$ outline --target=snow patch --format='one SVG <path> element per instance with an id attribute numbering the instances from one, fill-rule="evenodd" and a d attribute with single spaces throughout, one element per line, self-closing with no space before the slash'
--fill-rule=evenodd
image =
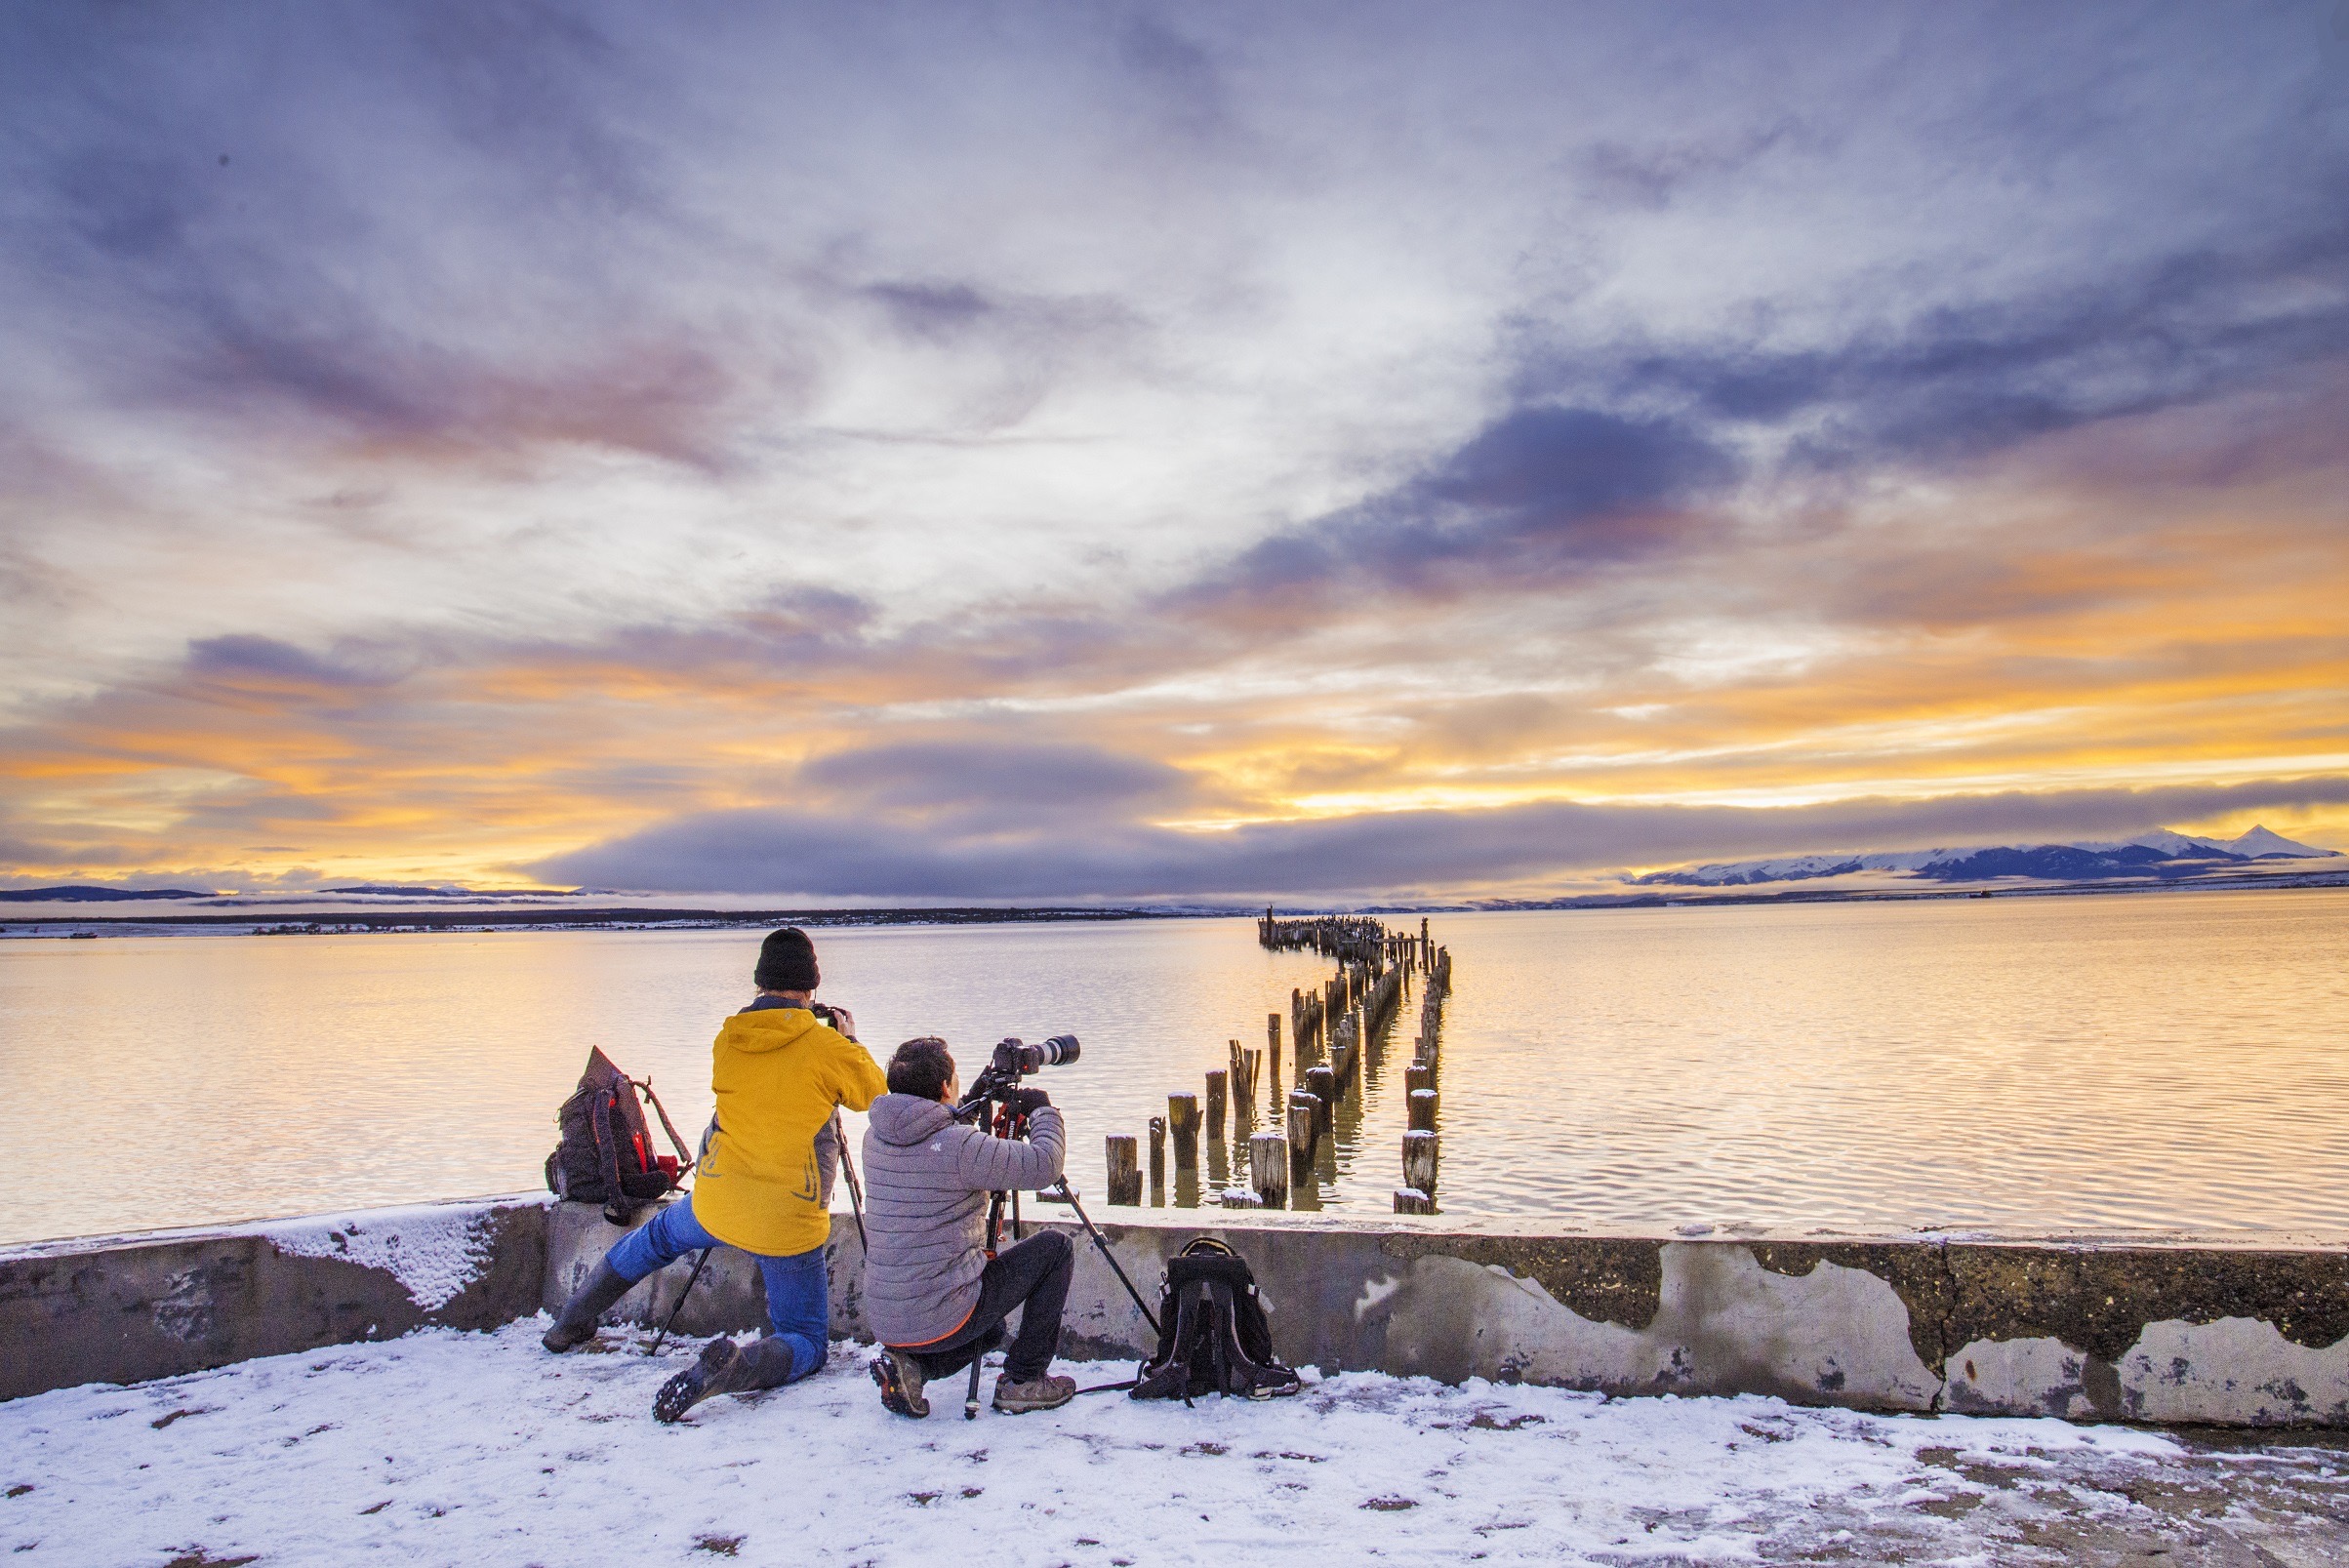
<path id="1" fill-rule="evenodd" d="M 2125 1490 L 2184 1457 L 2176 1442 L 2155 1433 L 2034 1420 L 1880 1417 L 1756 1398 L 1608 1399 L 1560 1389 L 1353 1374 L 1316 1378 L 1293 1400 L 1139 1403 L 1106 1392 L 1040 1415 L 959 1420 L 957 1379 L 926 1423 L 886 1415 L 863 1367 L 871 1351 L 840 1345 L 814 1379 L 763 1395 L 713 1400 L 675 1427 L 650 1420 L 653 1390 L 695 1358 L 701 1342 L 675 1340 L 650 1357 L 645 1337 L 606 1333 L 602 1352 L 548 1356 L 538 1347 L 543 1315 L 483 1335 L 429 1328 L 392 1342 L 335 1347 L 134 1387 L 89 1386 L 0 1403 L 0 1545 L 33 1563 L 106 1565 L 169 1561 L 569 1563 L 607 1561 L 924 1564 L 985 1556 L 992 1566 L 1332 1561 L 1592 1563 L 1836 1560 L 1959 1563 L 2007 1560 L 2016 1531 L 2143 1518 Z M 1128 1376 L 1130 1363 L 1062 1364 L 1084 1387 Z"/>
<path id="2" fill-rule="evenodd" d="M 433 1311 L 448 1304 L 478 1276 L 492 1256 L 491 1215 L 475 1205 L 430 1205 L 273 1223 L 256 1228 L 282 1256 L 341 1259 L 390 1273 L 423 1310 Z"/>

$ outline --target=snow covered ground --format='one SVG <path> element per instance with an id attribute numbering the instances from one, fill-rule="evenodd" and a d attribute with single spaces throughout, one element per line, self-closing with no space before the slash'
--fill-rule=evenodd
<path id="1" fill-rule="evenodd" d="M 90 1386 L 0 1404 L 0 1545 L 28 1564 L 588 1563 L 627 1562 L 1104 1564 L 1319 1562 L 2117 1562 L 2310 1564 L 2349 1561 L 2349 1455 L 2319 1443 L 2193 1442 L 2141 1430 L 2013 1420 L 1886 1418 L 1794 1408 L 1769 1399 L 1620 1400 L 1523 1387 L 1446 1387 L 1369 1374 L 1312 1379 L 1302 1397 L 1271 1404 L 1137 1405 L 1118 1393 L 1083 1397 L 1058 1413 L 961 1420 L 957 1387 L 924 1424 L 886 1416 L 863 1368 L 870 1351 L 842 1345 L 817 1380 L 760 1396 L 711 1401 L 674 1428 L 649 1419 L 652 1391 L 699 1348 L 684 1341 L 648 1359 L 643 1337 L 605 1331 L 602 1352 L 551 1358 L 537 1347 L 544 1318 L 484 1335 L 428 1330 L 389 1344 L 335 1347 L 136 1387 Z M 1128 1375 L 1120 1364 L 1064 1365 L 1084 1385 Z"/>

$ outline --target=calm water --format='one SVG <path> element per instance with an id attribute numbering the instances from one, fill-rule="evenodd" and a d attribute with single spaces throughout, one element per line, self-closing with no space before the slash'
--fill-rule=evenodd
<path id="1" fill-rule="evenodd" d="M 2349 1229 L 2349 894 L 2320 891 L 1438 916 L 1457 969 L 1444 1055 L 1442 1207 L 1448 1212 L 1552 1216 L 1569 1224 L 2087 1232 Z M 584 932 L 327 938 L 184 938 L 0 943 L 0 1078 L 11 1094 L 5 1152 L 27 1180 L 0 1215 L 0 1239 L 18 1240 L 531 1188 L 553 1138 L 551 1115 L 592 1044 L 655 1082 L 690 1139 L 709 1115 L 708 1044 L 721 1016 L 748 1001 L 753 934 Z M 1325 972 L 1312 955 L 1263 953 L 1247 920 L 819 932 L 829 999 L 852 1006 L 877 1056 L 911 1033 L 944 1033 L 969 1064 L 1003 1034 L 1079 1033 L 1085 1059 L 1038 1078 L 1073 1118 L 1076 1181 L 1099 1207 L 1104 1133 L 1130 1133 L 1225 1059 L 1227 1038 L 1261 1044 L 1266 1014 Z M 1324 1207 L 1385 1212 L 1399 1176 L 1400 1045 L 1339 1120 L 1343 1148 L 1320 1187 Z"/>

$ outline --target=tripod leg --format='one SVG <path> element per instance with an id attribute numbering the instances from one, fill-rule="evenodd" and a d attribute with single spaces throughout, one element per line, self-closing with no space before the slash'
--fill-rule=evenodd
<path id="1" fill-rule="evenodd" d="M 1153 1330 L 1154 1334 L 1163 1334 L 1159 1321 L 1125 1272 L 1083 1208 L 1073 1188 L 1064 1179 L 1058 1189 L 1067 1199 L 1093 1243 L 1113 1269 Z"/>
<path id="2" fill-rule="evenodd" d="M 709 1257 L 713 1249 L 705 1248 L 698 1259 L 678 1299 L 658 1334 L 648 1354 L 657 1355 L 666 1338 L 681 1310 Z"/>
<path id="3" fill-rule="evenodd" d="M 868 1256 L 870 1249 L 865 1226 L 863 1197 L 860 1180 L 844 1137 L 840 1130 L 836 1111 L 834 1122 L 836 1146 L 839 1151 L 842 1169 L 852 1198 L 852 1208 L 860 1237 L 861 1247 Z"/>
<path id="4" fill-rule="evenodd" d="M 984 1360 L 984 1349 L 973 1356 L 970 1366 L 965 1407 L 965 1421 L 977 1420 L 981 1401 L 979 1393 Z"/>

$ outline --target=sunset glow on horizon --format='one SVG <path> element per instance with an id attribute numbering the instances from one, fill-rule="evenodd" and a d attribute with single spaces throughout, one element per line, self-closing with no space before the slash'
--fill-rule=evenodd
<path id="1" fill-rule="evenodd" d="M 0 254 L 1 883 L 297 889 L 366 880 L 887 901 L 1528 895 L 1694 860 L 2249 828 L 2349 849 L 2349 49 L 2329 2 L 2256 8 L 15 8 L 3 24 L 9 246 Z"/>

